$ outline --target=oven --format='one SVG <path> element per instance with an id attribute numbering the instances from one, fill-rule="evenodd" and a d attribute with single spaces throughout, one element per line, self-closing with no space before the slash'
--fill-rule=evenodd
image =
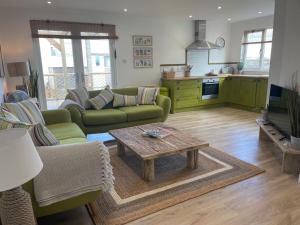
<path id="1" fill-rule="evenodd" d="M 202 82 L 202 100 L 212 99 L 214 98 L 218 98 L 219 92 L 219 78 L 204 78 Z"/>

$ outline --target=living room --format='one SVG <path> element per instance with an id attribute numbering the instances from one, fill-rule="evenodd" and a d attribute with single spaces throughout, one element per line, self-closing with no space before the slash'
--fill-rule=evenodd
<path id="1" fill-rule="evenodd" d="M 58 225 L 81 224 L 87 225 L 146 224 L 300 224 L 298 199 L 300 195 L 298 179 L 300 169 L 299 92 L 298 79 L 300 45 L 296 42 L 300 31 L 298 27 L 300 4 L 297 0 L 268 0 L 242 1 L 238 0 L 164 1 L 73 1 L 65 0 L 31 1 L 3 0 L 0 4 L 0 143 L 0 217 L 3 225 L 22 224 Z"/>

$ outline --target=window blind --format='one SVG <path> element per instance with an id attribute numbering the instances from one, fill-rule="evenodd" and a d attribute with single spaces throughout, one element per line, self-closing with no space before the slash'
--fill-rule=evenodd
<path id="1" fill-rule="evenodd" d="M 118 39 L 116 32 L 115 25 L 107 24 L 86 23 L 72 22 L 59 21 L 41 20 L 31 20 L 30 23 L 32 35 L 33 38 L 50 38 L 73 39 Z"/>

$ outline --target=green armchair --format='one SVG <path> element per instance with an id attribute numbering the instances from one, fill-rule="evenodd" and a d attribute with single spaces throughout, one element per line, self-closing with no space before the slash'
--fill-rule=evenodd
<path id="1" fill-rule="evenodd" d="M 87 142 L 86 136 L 82 131 L 76 124 L 72 123 L 70 113 L 66 110 L 51 110 L 42 112 L 47 127 L 62 144 L 83 144 Z M 34 212 L 36 217 L 41 217 L 54 214 L 72 209 L 83 205 L 87 205 L 92 204 L 100 195 L 101 191 L 91 192 L 66 200 L 44 207 L 39 207 L 35 199 L 34 194 L 34 188 L 33 181 L 30 181 L 22 186 L 31 195 Z"/>

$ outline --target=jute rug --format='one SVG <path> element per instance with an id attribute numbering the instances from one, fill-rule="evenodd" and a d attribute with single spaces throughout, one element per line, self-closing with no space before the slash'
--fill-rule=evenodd
<path id="1" fill-rule="evenodd" d="M 128 150 L 125 157 L 120 158 L 116 153 L 116 147 L 111 145 L 110 149 L 111 157 L 111 161 L 115 178 L 115 189 L 110 193 L 104 194 L 96 201 L 96 214 L 93 218 L 96 225 L 118 225 L 127 223 L 150 214 L 190 199 L 243 180 L 261 173 L 264 171 L 257 167 L 240 160 L 220 151 L 210 147 L 206 149 L 199 151 L 199 168 L 195 170 L 190 170 L 186 168 L 186 160 L 185 155 L 178 155 L 155 160 L 155 170 L 156 180 L 151 182 L 146 182 L 141 178 L 142 164 L 140 160 Z"/>

